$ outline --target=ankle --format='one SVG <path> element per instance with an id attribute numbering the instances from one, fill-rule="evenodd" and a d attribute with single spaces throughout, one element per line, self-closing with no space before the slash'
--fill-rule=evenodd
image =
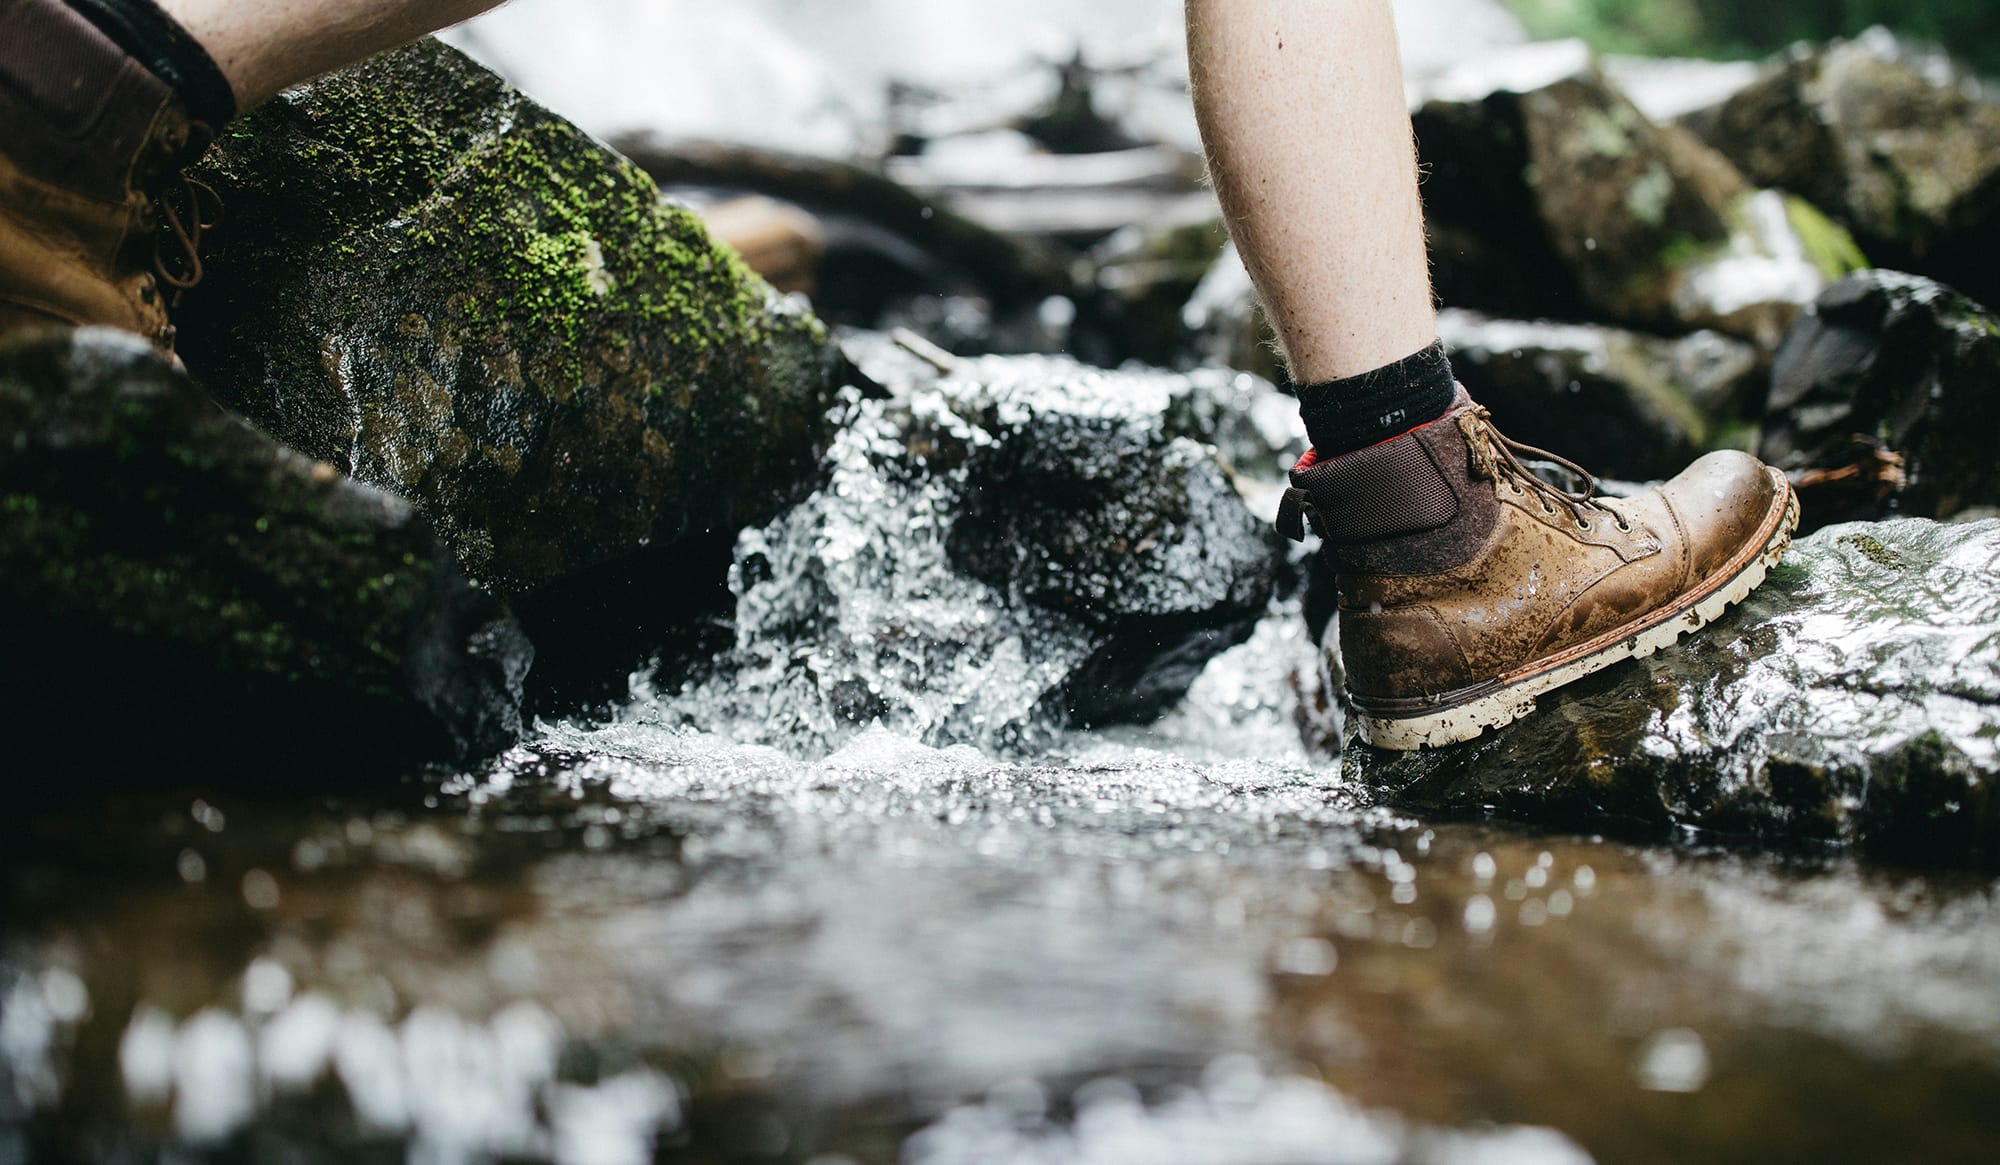
<path id="1" fill-rule="evenodd" d="M 1318 460 L 1336 457 L 1390 441 L 1447 414 L 1459 391 L 1441 340 L 1401 360 L 1353 377 L 1299 386 L 1297 390 L 1301 411 Z"/>
<path id="2" fill-rule="evenodd" d="M 234 86 L 198 39 L 173 16 L 153 0 L 63 0 L 74 11 L 176 93 L 195 128 L 195 153 L 236 116 L 238 103 Z"/>

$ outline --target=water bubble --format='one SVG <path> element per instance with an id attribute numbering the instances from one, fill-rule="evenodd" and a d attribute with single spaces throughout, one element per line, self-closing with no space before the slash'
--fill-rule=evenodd
<path id="1" fill-rule="evenodd" d="M 1701 1036 L 1690 1028 L 1672 1028 L 1655 1033 L 1642 1047 L 1638 1055 L 1635 1073 L 1639 1086 L 1648 1091 L 1675 1093 L 1693 1093 L 1701 1090 L 1708 1081 L 1711 1069 L 1709 1053 Z"/>
<path id="2" fill-rule="evenodd" d="M 1573 897 L 1569 891 L 1560 889 L 1553 892 L 1548 898 L 1548 911 L 1551 917 L 1562 918 L 1570 915 L 1574 907 Z"/>
<path id="3" fill-rule="evenodd" d="M 280 902 L 280 890 L 277 882 L 269 873 L 260 869 L 252 869 L 242 877 L 241 892 L 244 900 L 252 909 L 263 910 L 274 909 Z"/>
<path id="4" fill-rule="evenodd" d="M 1463 926 L 1469 933 L 1478 934 L 1489 933 L 1493 928 L 1497 915 L 1497 910 L 1493 901 L 1484 894 L 1475 894 L 1467 900 L 1463 913 Z"/>
<path id="5" fill-rule="evenodd" d="M 204 881 L 207 875 L 206 860 L 197 852 L 191 849 L 185 849 L 179 853 L 176 863 L 177 874 L 186 883 L 198 883 Z"/>
<path id="6" fill-rule="evenodd" d="M 155 1005 L 142 1003 L 135 1009 L 121 1037 L 119 1048 L 119 1065 L 126 1095 L 132 1100 L 141 1104 L 164 1103 L 170 1096 L 173 1078 L 176 1025 L 172 1017 Z"/>
<path id="7" fill-rule="evenodd" d="M 1537 866 L 1528 870 L 1524 876 L 1525 886 L 1530 889 L 1542 889 L 1548 881 L 1548 872 L 1546 868 L 1541 866 Z"/>
<path id="8" fill-rule="evenodd" d="M 1322 938 L 1302 937 L 1290 940 L 1279 947 L 1273 959 L 1273 968 L 1284 973 L 1307 976 L 1324 976 L 1333 973 L 1338 964 L 1337 951 L 1331 943 Z"/>
<path id="9" fill-rule="evenodd" d="M 254 1015 L 274 1014 L 289 1002 L 293 991 L 293 980 L 286 968 L 272 959 L 260 958 L 253 961 L 246 969 L 243 976 L 242 995 L 244 1011 Z"/>
<path id="10" fill-rule="evenodd" d="M 1497 864 L 1494 859 L 1489 853 L 1480 852 L 1472 860 L 1472 872 L 1475 879 L 1482 885 L 1490 883 L 1497 874 Z"/>
<path id="11" fill-rule="evenodd" d="M 200 799 L 195 799 L 190 808 L 190 815 L 195 822 L 211 832 L 220 833 L 226 828 L 226 817 L 221 810 Z"/>
<path id="12" fill-rule="evenodd" d="M 83 1019 L 89 1010 L 89 994 L 85 984 L 77 975 L 67 969 L 58 967 L 45 970 L 40 977 L 40 989 L 43 1003 L 52 1019 L 57 1023 L 74 1024 Z"/>
<path id="13" fill-rule="evenodd" d="M 1592 867 L 1588 865 L 1583 865 L 1578 867 L 1572 876 L 1572 884 L 1579 896 L 1588 896 L 1594 891 L 1596 884 L 1596 876 Z"/>

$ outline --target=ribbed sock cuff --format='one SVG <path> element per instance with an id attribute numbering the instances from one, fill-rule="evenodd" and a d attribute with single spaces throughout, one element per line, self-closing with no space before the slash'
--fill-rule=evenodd
<path id="1" fill-rule="evenodd" d="M 1298 387 L 1297 394 L 1308 433 L 1320 459 L 1336 456 L 1388 440 L 1444 415 L 1456 397 L 1456 382 L 1441 341 L 1395 363 L 1352 377 Z"/>
<path id="2" fill-rule="evenodd" d="M 70 7 L 95 25 L 102 33 L 172 88 L 186 106 L 190 120 L 206 126 L 212 138 L 238 113 L 234 89 L 208 52 L 187 30 L 151 0 L 66 0 Z"/>

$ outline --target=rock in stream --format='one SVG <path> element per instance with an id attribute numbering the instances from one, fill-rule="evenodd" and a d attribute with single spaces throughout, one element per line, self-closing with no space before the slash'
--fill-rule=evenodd
<path id="1" fill-rule="evenodd" d="M 2000 859 L 2000 806 L 1992 792 L 2000 773 L 2000 520 L 1952 526 L 1909 519 L 1832 527 L 1797 542 L 1761 590 L 1713 626 L 1657 656 L 1617 666 L 1542 699 L 1540 711 L 1478 742 L 1449 749 L 1398 755 L 1360 747 L 1349 753 L 1348 772 L 1377 786 L 1393 803 L 1428 815 L 1496 814 L 1554 829 L 1608 830 L 1626 834 L 1749 837 L 1782 847 L 1847 847 L 1916 864 L 1993 864 Z"/>
<path id="2" fill-rule="evenodd" d="M 802 306 L 779 298 L 689 212 L 663 203 L 653 182 L 633 165 L 442 44 L 426 40 L 288 92 L 243 119 L 219 142 L 199 173 L 221 193 L 229 218 L 211 237 L 208 278 L 179 312 L 184 356 L 218 398 L 292 446 L 420 505 L 470 576 L 513 599 L 559 592 L 559 600 L 523 603 L 524 617 L 552 657 L 602 647 L 601 671 L 621 677 L 649 646 L 643 638 L 680 587 L 720 586 L 729 538 L 800 494 L 815 465 L 833 385 L 827 332 Z M 723 546 L 708 556 L 683 544 Z"/>
<path id="3" fill-rule="evenodd" d="M 699 726 L 746 725 L 763 741 L 798 749 L 833 745 L 874 720 L 934 744 L 1033 745 L 1059 725 L 1150 718 L 1181 694 L 1211 656 L 1249 636 L 1268 601 L 1283 559 L 1268 524 L 1245 505 L 1212 445 L 1219 414 L 1234 414 L 1233 374 L 1106 373 L 1053 357 L 990 358 L 958 362 L 944 376 L 876 338 L 856 345 L 872 375 L 899 386 L 887 400 L 857 400 L 827 459 L 827 482 L 813 497 L 739 541 L 732 583 L 737 596 L 736 647 L 719 659 L 717 673 L 667 703 L 671 713 Z"/>
<path id="4" fill-rule="evenodd" d="M 410 761 L 468 759 L 506 748 L 520 733 L 522 686 L 533 652 L 505 606 L 468 582 L 410 504 L 283 447 L 222 410 L 134 336 L 92 329 L 10 341 L 0 352 L 0 637 L 6 663 L 0 696 L 11 722 L 35 727 L 10 749 L 58 766 L 23 765 L 17 791 L 157 785 L 254 771 L 261 781 L 293 779 L 302 771 L 376 784 Z"/>
<path id="5" fill-rule="evenodd" d="M 2000 426 L 2000 317 L 1933 280 L 1891 271 L 1866 271 L 1849 277 L 1828 290 L 1794 328 L 1775 358 L 1760 455 L 1770 463 L 1798 474 L 1808 523 L 1898 515 L 1946 518 L 1976 507 L 2000 505 L 2000 473 L 1992 445 Z"/>

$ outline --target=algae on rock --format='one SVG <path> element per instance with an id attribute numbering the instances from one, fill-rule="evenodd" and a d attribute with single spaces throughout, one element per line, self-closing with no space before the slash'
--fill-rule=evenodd
<path id="1" fill-rule="evenodd" d="M 363 479 L 419 502 L 470 574 L 505 594 L 520 595 L 606 562 L 705 531 L 724 534 L 773 514 L 811 472 L 831 397 L 830 348 L 823 326 L 758 280 L 687 211 L 667 205 L 639 169 L 437 41 L 420 42 L 289 92 L 240 121 L 218 144 L 200 173 L 224 195 L 230 221 L 214 234 L 208 282 L 181 308 L 182 351 L 214 392 L 280 438 Z"/>
<path id="2" fill-rule="evenodd" d="M 32 742 L 99 759 L 145 757 L 145 765 L 99 766 L 93 781 L 151 785 L 202 772 L 328 773 L 343 779 L 379 780 L 385 764 L 472 758 L 510 745 L 520 731 L 522 686 L 533 652 L 505 607 L 466 580 L 410 504 L 291 451 L 222 411 L 139 339 L 107 328 L 16 339 L 0 349 L 0 602 L 11 615 L 0 626 L 9 713 L 39 726 Z"/>

